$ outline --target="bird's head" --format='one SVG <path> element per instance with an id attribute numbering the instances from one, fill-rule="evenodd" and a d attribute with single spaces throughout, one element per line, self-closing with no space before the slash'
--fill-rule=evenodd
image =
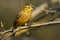
<path id="1" fill-rule="evenodd" d="M 23 7 L 25 11 L 28 10 L 30 11 L 34 9 L 30 6 L 28 5 L 26 5 Z"/>

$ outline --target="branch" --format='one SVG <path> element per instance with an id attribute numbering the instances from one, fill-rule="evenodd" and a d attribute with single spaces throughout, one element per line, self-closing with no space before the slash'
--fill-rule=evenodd
<path id="1" fill-rule="evenodd" d="M 40 24 L 37 24 L 31 25 L 31 28 L 40 27 L 46 25 L 54 24 L 59 23 L 60 25 L 60 21 L 51 21 L 53 22 L 48 22 Z M 18 29 L 13 30 L 13 32 L 1 40 L 4 40 L 9 37 L 11 36 L 18 31 L 24 29 L 22 30 L 27 29 L 29 29 L 28 26 L 25 26 L 21 27 L 16 28 Z M 24 31 L 23 33 L 27 31 L 29 30 Z"/>
<path id="2" fill-rule="evenodd" d="M 35 8 L 32 12 L 32 20 L 35 16 L 36 18 L 36 15 L 41 14 L 41 11 L 42 13 L 45 9 L 45 7 L 49 7 L 48 6 L 46 2 L 42 4 Z"/>

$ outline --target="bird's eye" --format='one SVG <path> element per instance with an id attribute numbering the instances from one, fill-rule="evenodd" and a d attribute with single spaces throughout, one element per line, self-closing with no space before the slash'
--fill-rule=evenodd
<path id="1" fill-rule="evenodd" d="M 30 8 L 29 6 L 28 8 Z"/>

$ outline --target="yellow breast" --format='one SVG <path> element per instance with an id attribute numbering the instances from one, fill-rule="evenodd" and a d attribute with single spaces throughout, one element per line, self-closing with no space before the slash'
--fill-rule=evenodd
<path id="1" fill-rule="evenodd" d="M 30 20 L 31 16 L 31 13 L 22 13 L 21 17 L 17 20 L 18 24 L 18 25 L 22 25 L 26 23 Z"/>

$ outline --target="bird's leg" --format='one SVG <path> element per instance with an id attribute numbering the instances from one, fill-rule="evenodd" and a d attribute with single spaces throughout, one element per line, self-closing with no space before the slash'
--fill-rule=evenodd
<path id="1" fill-rule="evenodd" d="M 26 23 L 24 24 L 28 26 L 28 31 L 26 33 L 27 36 L 31 35 L 30 34 L 29 27 L 30 29 L 30 23 Z"/>
<path id="2" fill-rule="evenodd" d="M 25 23 L 25 27 L 27 24 L 28 23 Z"/>

